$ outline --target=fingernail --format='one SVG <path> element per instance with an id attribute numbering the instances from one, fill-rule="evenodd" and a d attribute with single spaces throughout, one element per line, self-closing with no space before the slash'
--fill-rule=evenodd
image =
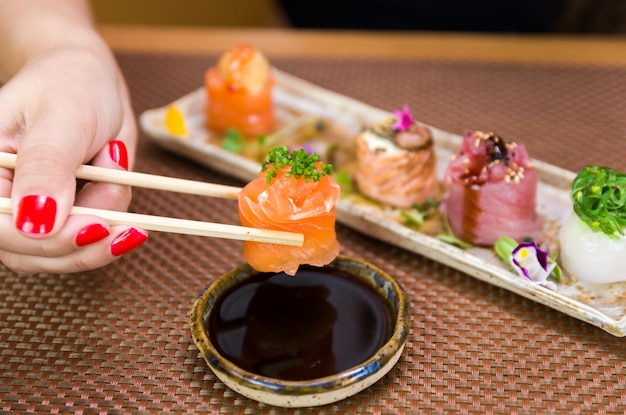
<path id="1" fill-rule="evenodd" d="M 147 235 L 134 228 L 130 228 L 120 234 L 115 238 L 111 244 L 111 253 L 116 256 L 122 255 L 134 249 L 143 243 L 148 239 Z"/>
<path id="2" fill-rule="evenodd" d="M 128 159 L 128 155 L 125 143 L 119 140 L 113 140 L 109 142 L 109 151 L 111 159 L 119 165 L 126 170 L 128 170 L 129 164 Z"/>
<path id="3" fill-rule="evenodd" d="M 100 224 L 96 223 L 87 226 L 81 229 L 78 233 L 75 240 L 77 246 L 81 247 L 87 245 L 97 242 L 107 237 L 110 233 L 108 229 Z"/>
<path id="4" fill-rule="evenodd" d="M 50 232 L 54 226 L 57 208 L 56 201 L 52 198 L 40 195 L 27 195 L 20 200 L 18 207 L 18 211 L 16 219 L 16 227 L 23 232 L 34 234 L 46 234 Z"/>

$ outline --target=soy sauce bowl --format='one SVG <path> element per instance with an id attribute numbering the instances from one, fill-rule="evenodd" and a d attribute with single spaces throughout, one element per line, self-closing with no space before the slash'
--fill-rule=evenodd
<path id="1" fill-rule="evenodd" d="M 402 287 L 383 271 L 361 260 L 340 256 L 323 268 L 301 267 L 295 276 L 259 273 L 246 264 L 234 269 L 213 282 L 193 303 L 190 319 L 193 340 L 210 368 L 225 385 L 242 395 L 257 401 L 278 407 L 311 407 L 333 403 L 353 395 L 372 385 L 390 371 L 402 354 L 410 329 L 410 304 Z"/>

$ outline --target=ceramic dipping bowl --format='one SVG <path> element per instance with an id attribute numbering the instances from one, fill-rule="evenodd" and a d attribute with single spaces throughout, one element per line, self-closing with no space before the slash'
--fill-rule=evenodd
<path id="1" fill-rule="evenodd" d="M 211 369 L 224 384 L 240 394 L 257 401 L 280 407 L 308 407 L 329 404 L 351 396 L 370 386 L 390 371 L 402 354 L 410 328 L 410 305 L 405 292 L 388 274 L 361 260 L 340 256 L 323 268 L 301 267 L 294 277 L 280 273 L 259 273 L 246 264 L 237 268 L 215 280 L 193 303 L 190 319 L 193 340 Z"/>

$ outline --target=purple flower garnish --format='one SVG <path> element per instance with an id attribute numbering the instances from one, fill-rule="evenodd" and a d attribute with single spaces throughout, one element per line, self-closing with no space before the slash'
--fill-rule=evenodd
<path id="1" fill-rule="evenodd" d="M 309 154 L 315 153 L 311 143 L 306 143 L 301 147 Z"/>
<path id="2" fill-rule="evenodd" d="M 316 152 L 315 151 L 311 142 L 307 142 L 301 145 L 292 145 L 288 146 L 289 151 L 292 152 L 302 149 L 303 150 L 308 154 L 312 154 Z"/>
<path id="3" fill-rule="evenodd" d="M 391 127 L 395 131 L 406 131 L 414 121 L 408 105 L 404 104 L 401 110 L 394 110 L 394 115 L 396 116 L 396 120 L 394 122 Z"/>
<path id="4" fill-rule="evenodd" d="M 552 289 L 556 289 L 556 285 L 547 279 L 557 264 L 555 263 L 550 264 L 548 260 L 548 252 L 541 250 L 534 241 L 532 242 L 522 242 L 511 252 L 510 259 L 510 263 L 519 275 L 546 287 Z"/>

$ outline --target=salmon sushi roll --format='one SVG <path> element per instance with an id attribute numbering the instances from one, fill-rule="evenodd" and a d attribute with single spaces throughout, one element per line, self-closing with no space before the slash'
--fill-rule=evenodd
<path id="1" fill-rule="evenodd" d="M 222 133 L 229 129 L 235 129 L 245 137 L 250 138 L 255 138 L 259 135 L 268 133 L 274 130 L 276 124 L 272 94 L 274 82 L 272 78 L 269 62 L 261 52 L 251 46 L 243 45 L 231 49 L 221 56 L 216 66 L 208 69 L 205 74 L 205 84 L 207 96 L 206 113 L 208 128 Z"/>
<path id="2" fill-rule="evenodd" d="M 304 234 L 304 243 L 302 247 L 298 247 L 248 241 L 244 242 L 244 259 L 256 270 L 262 272 L 283 272 L 294 276 L 300 265 L 324 266 L 333 261 L 338 254 L 340 247 L 336 237 L 335 226 L 336 217 L 335 206 L 340 194 L 340 187 L 332 177 L 332 166 L 321 162 L 317 154 L 310 154 L 302 149 L 289 153 L 287 147 L 283 146 L 271 150 L 257 178 L 246 185 L 239 194 L 239 216 L 243 226 L 299 233 Z"/>

